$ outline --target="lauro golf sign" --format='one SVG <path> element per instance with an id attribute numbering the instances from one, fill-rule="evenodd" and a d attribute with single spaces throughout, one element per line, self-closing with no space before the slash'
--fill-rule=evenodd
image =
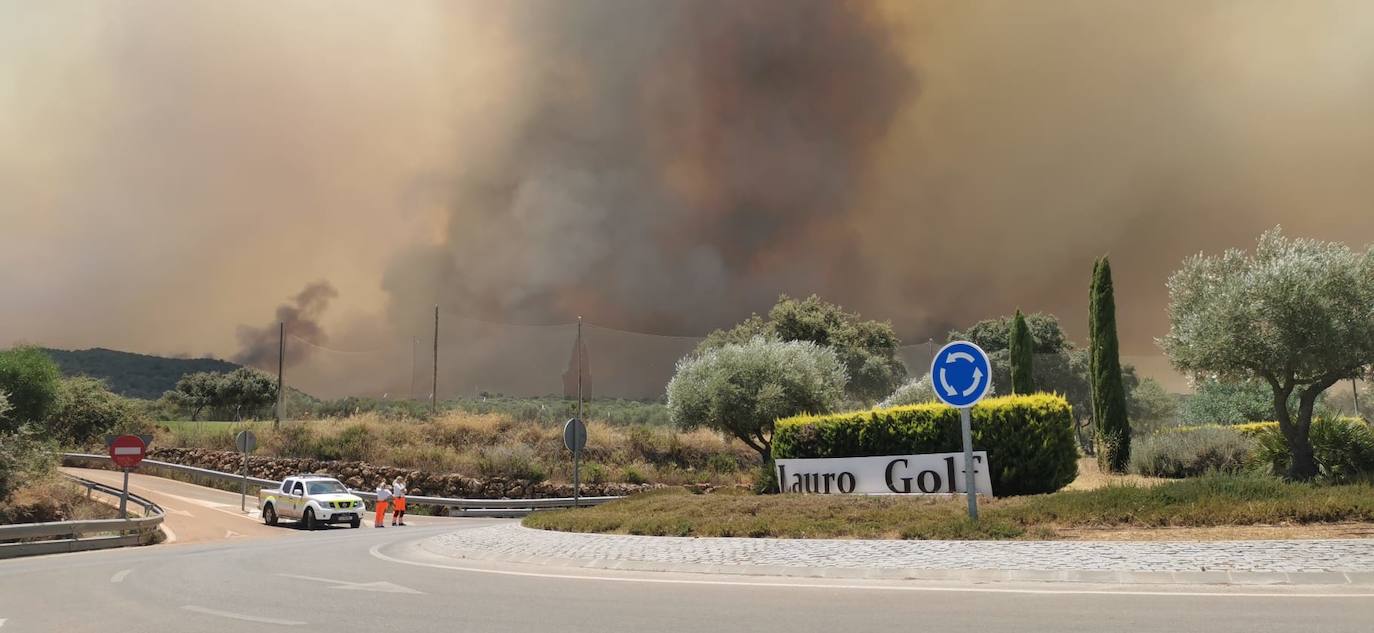
<path id="1" fill-rule="evenodd" d="M 935 393 L 939 400 L 960 410 L 963 453 L 812 459 L 781 459 L 776 461 L 780 489 L 789 492 L 820 494 L 949 494 L 963 492 L 968 496 L 969 515 L 977 519 L 976 494 L 992 495 L 986 452 L 972 450 L 970 408 L 991 390 L 991 367 L 986 353 L 972 342 L 956 341 L 942 347 L 932 360 L 931 375 Z M 966 469 L 964 464 L 972 462 L 974 468 Z"/>
<path id="2" fill-rule="evenodd" d="M 963 452 L 919 455 L 809 459 L 776 459 L 779 487 L 786 492 L 820 494 L 949 494 L 966 492 L 963 474 L 964 459 Z M 973 454 L 975 489 L 976 494 L 993 495 L 990 478 L 986 468 L 986 452 L 978 451 Z"/>

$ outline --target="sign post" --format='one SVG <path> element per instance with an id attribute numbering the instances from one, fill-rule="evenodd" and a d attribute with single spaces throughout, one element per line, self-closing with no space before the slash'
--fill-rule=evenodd
<path id="1" fill-rule="evenodd" d="M 256 448 L 256 435 L 250 430 L 244 430 L 236 434 L 235 441 L 236 447 L 242 454 L 241 493 L 241 511 L 246 513 L 246 490 L 248 466 L 248 455 Z"/>
<path id="2" fill-rule="evenodd" d="M 113 463 L 121 468 L 123 472 L 123 486 L 120 504 L 120 519 L 127 519 L 127 505 L 129 485 L 129 470 L 139 464 L 145 456 L 147 443 L 144 439 L 136 435 L 122 435 L 117 437 L 107 438 L 108 451 Z"/>
<path id="3" fill-rule="evenodd" d="M 563 431 L 565 446 L 573 452 L 574 460 L 573 482 L 574 488 L 574 507 L 580 506 L 580 454 L 587 441 L 587 429 L 581 419 L 575 417 L 568 420 L 565 424 Z"/>
<path id="4" fill-rule="evenodd" d="M 970 408 L 991 390 L 991 367 L 987 354 L 978 346 L 968 341 L 955 341 L 944 346 L 932 357 L 931 380 L 937 398 L 948 405 L 958 408 L 960 412 L 964 462 L 965 485 L 967 496 L 969 517 L 974 520 L 978 519 L 971 428 Z"/>

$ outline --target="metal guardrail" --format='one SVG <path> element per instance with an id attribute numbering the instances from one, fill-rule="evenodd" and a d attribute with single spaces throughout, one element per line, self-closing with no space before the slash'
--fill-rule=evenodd
<path id="1" fill-rule="evenodd" d="M 142 545 L 153 542 L 166 515 L 158 505 L 140 496 L 130 493 L 129 501 L 143 509 L 143 517 L 128 519 L 107 519 L 20 524 L 0 526 L 0 541 L 17 541 L 0 544 L 0 559 L 54 553 L 59 553 Z M 68 475 L 70 479 L 92 491 L 120 497 L 122 490 L 85 479 Z"/>
<path id="2" fill-rule="evenodd" d="M 408 505 L 427 505 L 448 508 L 451 515 L 475 517 L 519 517 L 537 509 L 566 508 L 574 507 L 574 498 L 512 499 L 491 499 L 453 498 L 407 495 Z M 197 476 L 228 483 L 238 483 L 243 479 L 242 475 L 154 460 L 144 459 L 140 464 L 140 468 L 147 466 L 193 476 Z M 104 464 L 110 462 L 109 457 L 104 455 L 77 453 L 61 453 L 64 463 L 81 460 L 94 461 Z M 600 496 L 596 497 L 581 497 L 577 505 L 587 507 L 622 498 L 618 496 Z M 275 488 L 280 486 L 281 481 L 247 477 L 248 482 L 260 487 Z M 349 490 L 353 494 L 375 503 L 375 493 L 361 490 Z"/>

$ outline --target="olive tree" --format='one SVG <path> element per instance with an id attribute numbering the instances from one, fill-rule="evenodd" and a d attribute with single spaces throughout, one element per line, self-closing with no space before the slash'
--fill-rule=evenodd
<path id="1" fill-rule="evenodd" d="M 872 403 L 888 395 L 904 381 L 908 371 L 897 355 L 900 342 L 890 323 L 863 319 L 858 313 L 846 312 L 841 306 L 827 302 L 815 295 L 799 300 L 782 295 L 770 311 L 766 320 L 755 314 L 728 330 L 717 330 L 709 334 L 696 350 L 698 354 L 728 344 L 743 344 L 758 336 L 785 341 L 808 341 L 833 350 L 846 370 L 848 379 L 845 389 L 850 399 L 860 402 Z"/>
<path id="2" fill-rule="evenodd" d="M 1216 256 L 1196 255 L 1169 279 L 1171 330 L 1160 342 L 1176 368 L 1204 379 L 1237 380 L 1256 378 L 1269 386 L 1275 417 L 1291 454 L 1288 477 L 1307 480 L 1318 474 L 1309 435 L 1315 405 L 1321 393 L 1340 380 L 1360 376 L 1374 361 L 1374 249 L 1359 253 L 1340 243 L 1288 238 L 1277 228 L 1263 234 L 1252 254 L 1235 248 Z M 1292 395 L 1297 394 L 1296 411 L 1288 406 Z"/>
<path id="3" fill-rule="evenodd" d="M 731 434 L 758 452 L 765 463 L 771 458 L 771 439 L 774 421 L 780 418 L 807 412 L 820 413 L 831 411 L 843 401 L 848 378 L 844 366 L 832 349 L 802 341 L 783 342 L 758 336 L 742 344 L 729 344 L 681 359 L 667 388 L 668 410 L 674 423 L 684 428 L 703 425 Z"/>

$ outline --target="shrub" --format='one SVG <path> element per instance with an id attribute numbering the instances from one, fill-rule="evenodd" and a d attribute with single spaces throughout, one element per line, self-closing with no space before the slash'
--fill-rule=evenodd
<path id="1" fill-rule="evenodd" d="M 635 466 L 626 466 L 623 470 L 622 478 L 626 483 L 635 484 L 642 484 L 647 483 L 647 479 Z"/>
<path id="2" fill-rule="evenodd" d="M 987 450 L 993 489 L 999 496 L 1053 492 L 1073 481 L 1077 472 L 1077 452 L 1074 435 L 1071 408 L 1063 397 L 1048 393 L 987 399 L 972 408 L 973 450 Z M 961 450 L 959 411 L 941 404 L 924 404 L 820 416 L 803 415 L 777 421 L 774 439 L 774 458 L 827 458 L 957 452 Z"/>
<path id="3" fill-rule="evenodd" d="M 1218 426 L 1191 429 L 1187 432 L 1166 432 L 1142 438 L 1132 451 L 1130 469 L 1133 473 L 1146 476 L 1174 478 L 1192 477 L 1215 471 L 1234 473 L 1244 469 L 1256 444 L 1254 440 L 1232 428 Z"/>
<path id="4" fill-rule="evenodd" d="M 478 469 L 481 474 L 488 477 L 502 477 L 508 479 L 528 480 L 532 482 L 543 481 L 548 475 L 538 461 L 533 448 L 522 445 L 484 447 L 480 452 L 477 462 Z"/>
<path id="5" fill-rule="evenodd" d="M 0 353 L 0 390 L 7 392 L 10 410 L 0 418 L 0 431 L 14 431 L 23 423 L 44 421 L 58 401 L 60 374 L 58 367 L 41 349 L 34 347 L 17 347 Z"/>
<path id="6" fill-rule="evenodd" d="M 1320 477 L 1326 483 L 1338 484 L 1356 481 L 1374 473 L 1374 432 L 1369 425 L 1357 418 L 1320 418 L 1313 421 L 1309 435 Z M 1274 474 L 1282 475 L 1288 471 L 1291 452 L 1286 439 L 1275 422 L 1272 427 L 1267 427 L 1257 432 L 1258 447 L 1256 460 L 1269 466 Z"/>
<path id="7" fill-rule="evenodd" d="M 596 462 L 589 462 L 582 465 L 581 481 L 590 484 L 599 484 L 608 481 L 609 477 L 609 471 L 603 464 Z"/>
<path id="8" fill-rule="evenodd" d="M 22 485 L 42 479 L 56 471 L 55 445 L 41 438 L 41 433 L 29 426 L 25 426 L 14 432 L 0 431 L 0 502 L 7 501 L 13 492 Z"/>
<path id="9" fill-rule="evenodd" d="M 117 430 L 138 430 L 143 428 L 140 412 L 129 400 L 111 392 L 102 380 L 86 377 L 75 377 L 61 380 L 57 403 L 49 418 L 48 427 L 56 438 L 80 444 L 86 443 Z"/>
<path id="10" fill-rule="evenodd" d="M 926 373 L 919 378 L 905 383 L 886 399 L 879 404 L 877 408 L 888 408 L 898 406 L 916 404 L 932 403 L 937 401 L 930 374 Z"/>

